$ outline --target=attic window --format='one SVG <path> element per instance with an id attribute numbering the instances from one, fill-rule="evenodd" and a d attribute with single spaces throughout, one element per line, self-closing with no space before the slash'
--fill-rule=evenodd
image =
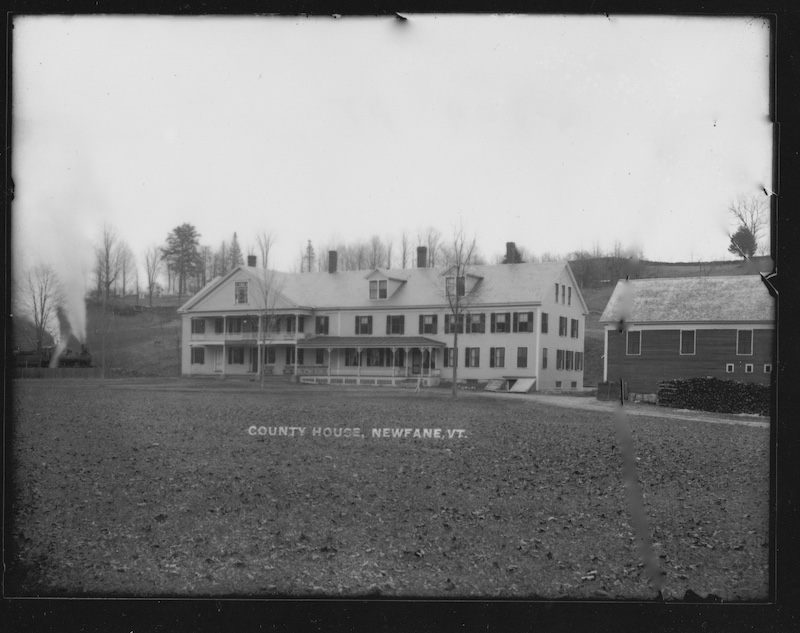
<path id="1" fill-rule="evenodd" d="M 464 276 L 459 276 L 456 284 L 456 277 L 452 276 L 446 278 L 446 293 L 449 298 L 455 294 L 454 290 L 457 291 L 457 296 L 460 297 L 466 295 L 465 291 L 466 285 Z"/>
<path id="2" fill-rule="evenodd" d="M 369 299 L 387 299 L 387 280 L 373 280 L 369 282 Z"/>
<path id="3" fill-rule="evenodd" d="M 680 330 L 680 355 L 695 355 L 695 330 Z"/>
<path id="4" fill-rule="evenodd" d="M 626 355 L 641 355 L 641 331 L 627 331 L 626 348 Z"/>
<path id="5" fill-rule="evenodd" d="M 737 355 L 752 355 L 753 330 L 737 330 Z"/>
<path id="6" fill-rule="evenodd" d="M 248 303 L 248 286 L 246 281 L 241 282 L 235 282 L 235 304 L 244 304 Z"/>

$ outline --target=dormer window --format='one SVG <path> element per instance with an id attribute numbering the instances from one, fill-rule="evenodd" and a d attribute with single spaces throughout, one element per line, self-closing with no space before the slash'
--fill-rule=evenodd
<path id="1" fill-rule="evenodd" d="M 446 278 L 446 293 L 448 297 L 455 296 L 456 291 L 458 297 L 464 296 L 466 293 L 465 291 L 466 285 L 464 276 L 459 276 L 456 283 L 456 276 L 450 276 Z"/>
<path id="2" fill-rule="evenodd" d="M 386 299 L 388 293 L 386 280 L 373 280 L 369 282 L 369 299 Z"/>
<path id="3" fill-rule="evenodd" d="M 248 303 L 248 285 L 246 281 L 241 282 L 235 282 L 235 304 L 244 304 Z"/>

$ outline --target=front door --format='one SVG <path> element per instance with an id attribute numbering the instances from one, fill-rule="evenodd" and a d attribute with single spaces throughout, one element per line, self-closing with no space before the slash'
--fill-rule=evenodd
<path id="1" fill-rule="evenodd" d="M 224 355 L 222 348 L 216 348 L 214 354 L 214 372 L 221 372 L 222 370 L 223 355 Z"/>
<path id="2" fill-rule="evenodd" d="M 419 375 L 420 373 L 422 357 L 420 350 L 416 349 L 411 351 L 412 371 L 412 375 Z"/>
<path id="3" fill-rule="evenodd" d="M 251 347 L 250 349 L 251 367 L 250 371 L 254 373 L 258 371 L 258 357 L 257 348 Z"/>

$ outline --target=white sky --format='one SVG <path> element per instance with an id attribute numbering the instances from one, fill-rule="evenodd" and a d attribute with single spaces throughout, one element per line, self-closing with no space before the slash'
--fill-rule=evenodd
<path id="1" fill-rule="evenodd" d="M 202 243 L 216 247 L 236 231 L 245 252 L 259 230 L 275 234 L 274 265 L 289 271 L 309 238 L 318 250 L 334 240 L 394 236 L 435 225 L 446 237 L 460 221 L 476 237 L 489 262 L 512 240 L 535 254 L 611 248 L 615 240 L 643 248 L 645 258 L 669 261 L 729 258 L 727 205 L 739 194 L 772 190 L 772 131 L 769 119 L 769 24 L 752 18 L 521 16 L 412 16 L 402 27 L 392 18 L 16 17 L 13 25 L 13 113 L 14 243 L 22 265 L 46 260 L 64 275 L 89 275 L 93 246 L 104 222 L 114 226 L 140 260 L 147 245 L 163 242 L 170 229 L 187 221 L 198 227 Z"/>

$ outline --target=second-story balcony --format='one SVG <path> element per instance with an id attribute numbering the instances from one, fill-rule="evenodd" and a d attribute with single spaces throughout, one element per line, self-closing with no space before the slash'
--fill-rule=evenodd
<path id="1" fill-rule="evenodd" d="M 270 332 L 262 333 L 251 331 L 219 333 L 212 332 L 200 333 L 191 333 L 191 340 L 194 342 L 207 342 L 212 343 L 235 342 L 246 342 L 266 344 L 291 343 L 304 340 L 307 334 L 300 332 Z"/>

